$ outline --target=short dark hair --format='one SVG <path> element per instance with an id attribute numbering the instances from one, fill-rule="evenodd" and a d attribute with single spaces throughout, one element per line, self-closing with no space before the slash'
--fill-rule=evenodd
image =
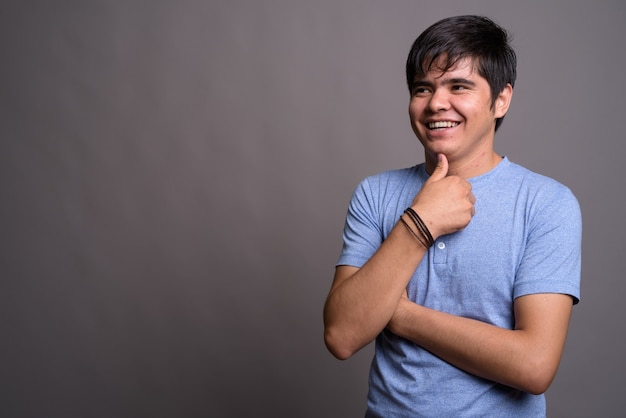
<path id="1" fill-rule="evenodd" d="M 486 17 L 470 15 L 465 15 L 443 19 L 430 26 L 415 40 L 409 53 L 406 65 L 406 74 L 408 87 L 411 92 L 415 79 L 423 77 L 437 64 L 437 70 L 447 71 L 463 58 L 472 58 L 476 69 L 480 76 L 486 79 L 490 87 L 492 102 L 493 107 L 500 92 L 509 84 L 513 87 L 516 79 L 516 55 L 510 44 L 511 36 L 507 31 Z M 496 122 L 495 129 L 499 128 L 503 118 L 498 118 Z"/>

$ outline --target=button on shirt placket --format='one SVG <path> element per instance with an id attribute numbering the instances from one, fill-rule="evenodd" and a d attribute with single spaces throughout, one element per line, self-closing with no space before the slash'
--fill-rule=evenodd
<path id="1" fill-rule="evenodd" d="M 447 247 L 445 242 L 443 241 L 439 241 L 439 240 L 435 243 L 434 248 L 434 263 L 437 264 L 445 264 L 447 261 Z"/>

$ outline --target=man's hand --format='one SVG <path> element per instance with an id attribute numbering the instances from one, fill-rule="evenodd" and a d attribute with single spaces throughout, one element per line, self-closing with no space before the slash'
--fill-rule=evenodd
<path id="1" fill-rule="evenodd" d="M 447 157 L 443 154 L 438 154 L 438 163 L 434 171 L 416 196 L 411 206 L 417 212 L 427 225 L 434 239 L 440 236 L 459 231 L 467 226 L 475 212 L 474 204 L 475 198 L 471 191 L 472 187 L 468 181 L 458 176 L 448 176 L 448 164 Z"/>
<path id="2" fill-rule="evenodd" d="M 324 308 L 325 341 L 328 348 L 337 358 L 345 359 L 372 341 L 386 326 L 400 335 L 400 328 L 407 322 L 402 319 L 416 306 L 406 298 L 406 288 L 427 249 L 415 243 L 414 238 L 401 225 L 394 227 L 375 253 L 361 268 L 342 265 L 337 267 L 333 283 Z M 426 224 L 434 238 L 462 229 L 469 223 L 474 210 L 473 205 L 475 200 L 468 182 L 457 176 L 448 176 L 448 161 L 442 154 L 439 158 L 439 163 L 431 176 L 425 183 L 412 205 Z"/>

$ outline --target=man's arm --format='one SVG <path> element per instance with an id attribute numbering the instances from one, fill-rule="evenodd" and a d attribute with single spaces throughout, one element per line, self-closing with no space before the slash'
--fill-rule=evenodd
<path id="1" fill-rule="evenodd" d="M 425 252 L 425 248 L 401 226 L 396 225 L 379 249 L 361 269 L 349 266 L 337 266 L 333 282 L 324 308 L 325 342 L 330 352 L 339 359 L 346 359 L 373 340 L 385 327 L 396 310 L 400 298 Z"/>
<path id="2" fill-rule="evenodd" d="M 398 307 L 398 303 L 407 285 L 427 250 L 401 225 L 396 225 L 375 253 L 362 268 L 343 266 L 337 267 L 333 283 L 324 308 L 325 342 L 330 352 L 338 358 L 346 359 L 373 340 L 387 325 Z M 474 211 L 473 206 L 475 200 L 471 192 L 471 185 L 466 181 L 458 177 L 446 177 L 448 169 L 447 159 L 442 155 L 439 160 L 439 164 L 413 201 L 412 207 L 420 214 L 427 224 L 433 237 L 458 231 L 468 224 Z"/>
<path id="3" fill-rule="evenodd" d="M 397 309 L 388 325 L 389 330 L 397 335 L 412 341 L 451 364 L 472 374 L 534 394 L 539 394 L 546 391 L 556 374 L 565 343 L 572 307 L 572 298 L 568 295 L 547 293 L 522 296 L 514 301 L 515 329 L 509 330 L 479 321 L 440 312 L 415 304 L 403 295 Z"/>

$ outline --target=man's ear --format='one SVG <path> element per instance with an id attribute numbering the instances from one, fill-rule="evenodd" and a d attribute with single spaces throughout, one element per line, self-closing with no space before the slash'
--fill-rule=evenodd
<path id="1" fill-rule="evenodd" d="M 501 118 L 505 116 L 509 108 L 511 101 L 513 93 L 513 88 L 511 84 L 507 84 L 502 90 L 499 94 L 494 104 L 494 115 L 496 119 Z"/>

